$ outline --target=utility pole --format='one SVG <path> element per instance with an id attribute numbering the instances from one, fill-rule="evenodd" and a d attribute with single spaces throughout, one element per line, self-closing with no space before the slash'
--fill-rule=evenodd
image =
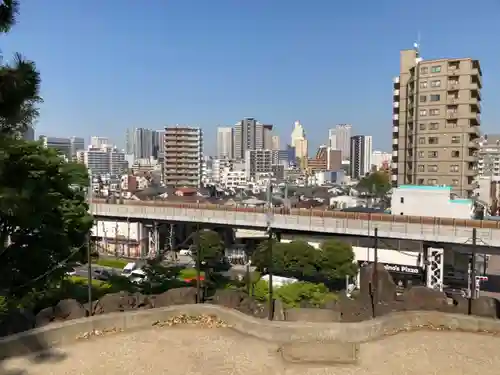
<path id="1" fill-rule="evenodd" d="M 87 264 L 88 278 L 88 299 L 89 311 L 88 315 L 89 317 L 93 315 L 92 296 L 92 259 L 91 254 L 92 250 L 91 245 L 92 241 L 91 236 L 91 231 L 88 234 Z M 92 172 L 89 168 L 88 172 L 89 178 L 89 184 L 87 194 L 89 210 L 90 214 L 92 211 L 91 207 L 92 203 Z M 97 228 L 97 222 L 96 225 Z"/>
<path id="2" fill-rule="evenodd" d="M 378 246 L 378 228 L 374 228 L 374 264 L 373 262 L 374 267 L 372 277 L 371 289 L 372 305 L 372 313 L 374 319 L 376 316 L 376 307 L 378 303 Z"/>
<path id="3" fill-rule="evenodd" d="M 273 284 L 273 237 L 272 222 L 273 218 L 272 197 L 272 186 L 271 181 L 268 182 L 267 197 L 267 211 L 266 220 L 267 218 L 268 242 L 267 244 L 268 248 L 268 263 L 269 285 L 269 307 L 268 316 L 269 320 L 273 320 L 274 312 Z"/>
<path id="4" fill-rule="evenodd" d="M 198 222 L 196 225 L 196 232 L 194 238 L 194 242 L 196 254 L 196 273 L 197 281 L 196 279 L 197 299 L 197 303 L 201 303 L 201 279 L 200 281 L 201 275 L 201 261 L 200 240 L 200 226 Z"/>
<path id="5" fill-rule="evenodd" d="M 472 252 L 470 261 L 469 272 L 469 293 L 468 314 L 471 315 L 472 313 L 472 300 L 476 298 L 477 291 L 476 284 L 477 283 L 476 276 L 476 261 L 477 239 L 477 229 L 473 227 L 472 238 Z"/>

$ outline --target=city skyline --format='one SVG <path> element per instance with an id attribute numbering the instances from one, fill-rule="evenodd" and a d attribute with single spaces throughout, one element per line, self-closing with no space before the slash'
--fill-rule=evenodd
<path id="1" fill-rule="evenodd" d="M 479 28 L 454 30 L 454 19 L 434 19 L 436 15 L 448 10 L 447 2 L 439 3 L 424 1 L 417 11 L 409 15 L 403 4 L 395 2 L 387 11 L 372 4 L 357 10 L 353 4 L 336 4 L 325 2 L 313 8 L 291 3 L 283 10 L 279 5 L 257 1 L 247 4 L 244 12 L 234 4 L 205 4 L 198 1 L 195 8 L 182 3 L 153 4 L 145 10 L 112 1 L 101 4 L 95 18 L 100 27 L 83 33 L 86 24 L 75 2 L 43 5 L 33 2 L 22 3 L 19 23 L 5 39 L 1 49 L 7 61 L 14 51 L 22 51 L 25 56 L 36 61 L 42 77 L 41 94 L 44 99 L 36 134 L 89 137 L 96 134 L 109 137 L 123 148 L 123 129 L 138 126 L 161 129 L 164 124 L 182 123 L 204 128 L 207 145 L 215 145 L 215 125 L 232 125 L 237 118 L 252 116 L 273 124 L 282 141 L 287 138 L 294 120 L 298 118 L 307 125 L 310 149 L 325 143 L 323 132 L 339 123 L 353 123 L 357 134 L 373 134 L 375 149 L 390 149 L 390 137 L 377 135 L 390 132 L 391 114 L 387 108 L 390 92 L 390 80 L 398 68 L 399 50 L 411 47 L 419 30 L 400 26 L 412 23 L 422 29 L 422 56 L 427 59 L 455 56 L 469 56 L 480 60 L 484 72 L 493 72 L 498 52 L 484 47 L 477 39 L 491 44 L 495 29 L 492 17 L 498 13 L 493 2 L 486 0 L 476 16 L 482 20 Z M 490 104 L 499 96 L 494 92 L 500 81 L 496 74 L 485 75 L 483 133 L 491 133 L 500 119 L 500 109 Z M 246 30 L 236 27 L 250 13 L 256 22 L 270 26 L 264 30 Z M 125 26 L 131 15 L 140 16 L 139 35 Z M 100 62 L 80 58 L 82 51 L 100 53 Z M 143 57 L 152 51 L 154 55 L 152 69 L 143 69 Z M 194 22 L 195 27 L 178 32 L 186 16 Z M 453 18 L 467 16 L 464 7 L 457 7 Z M 249 52 L 267 57 L 261 60 L 245 59 Z M 39 15 L 62 14 L 50 23 Z M 432 17 L 425 13 L 425 3 L 433 7 Z M 342 14 L 356 14 L 355 20 Z M 300 28 L 291 28 L 290 24 L 301 24 Z M 357 32 L 347 33 L 342 31 L 351 28 Z M 371 74 L 356 74 L 368 69 Z M 203 60 L 193 52 L 201 51 Z M 236 85 L 244 87 L 235 94 Z M 136 49 L 130 57 L 130 45 Z M 45 47 L 51 41 L 50 53 Z M 101 82 L 97 90 L 93 82 Z M 205 27 L 209 19 L 212 27 Z M 335 49 L 324 47 L 334 45 Z"/>

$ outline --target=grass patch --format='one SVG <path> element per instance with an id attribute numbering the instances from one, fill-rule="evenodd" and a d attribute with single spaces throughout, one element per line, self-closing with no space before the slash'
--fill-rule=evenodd
<path id="1" fill-rule="evenodd" d="M 112 259 L 100 258 L 94 263 L 100 266 L 113 268 L 122 269 L 129 263 L 129 261 L 120 259 Z"/>
<path id="2" fill-rule="evenodd" d="M 197 273 L 197 272 L 195 268 L 185 268 L 187 269 L 182 269 L 179 273 L 179 274 L 178 278 L 183 279 L 196 279 Z M 204 277 L 205 275 L 204 271 L 200 272 L 200 275 Z"/>

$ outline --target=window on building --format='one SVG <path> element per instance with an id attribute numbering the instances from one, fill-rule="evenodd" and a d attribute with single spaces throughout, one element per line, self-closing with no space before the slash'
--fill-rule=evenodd
<path id="1" fill-rule="evenodd" d="M 459 180 L 457 179 L 452 179 L 452 185 L 454 186 L 458 186 L 459 184 Z"/>
<path id="2" fill-rule="evenodd" d="M 400 203 L 404 203 L 404 197 L 400 197 Z"/>
<path id="3" fill-rule="evenodd" d="M 459 172 L 459 165 L 451 165 L 450 168 L 450 172 Z"/>
<path id="4" fill-rule="evenodd" d="M 441 85 L 441 81 L 439 80 L 432 80 L 431 83 L 431 87 L 440 87 Z"/>
<path id="5" fill-rule="evenodd" d="M 447 121 L 445 125 L 446 128 L 456 128 L 458 126 L 457 121 Z"/>
<path id="6" fill-rule="evenodd" d="M 430 96 L 430 101 L 432 102 L 436 102 L 440 101 L 440 94 L 433 94 L 431 95 Z"/>
<path id="7" fill-rule="evenodd" d="M 422 116 L 426 116 L 427 114 L 427 110 L 425 109 L 420 109 L 419 113 L 421 117 Z"/>
<path id="8" fill-rule="evenodd" d="M 429 184 L 427 185 L 437 185 L 437 179 L 428 179 L 427 183 Z"/>
<path id="9" fill-rule="evenodd" d="M 438 170 L 438 166 L 436 165 L 428 165 L 427 169 L 428 169 L 429 172 L 437 172 Z"/>
<path id="10" fill-rule="evenodd" d="M 421 67 L 420 72 L 422 74 L 428 74 L 428 67 Z"/>
<path id="11" fill-rule="evenodd" d="M 431 73 L 440 73 L 441 71 L 441 66 L 437 65 L 438 66 L 432 66 L 431 69 Z"/>
<path id="12" fill-rule="evenodd" d="M 438 130 L 439 126 L 439 123 L 435 122 L 431 122 L 429 125 L 429 130 Z"/>
<path id="13" fill-rule="evenodd" d="M 426 80 L 425 81 L 421 81 L 420 84 L 420 88 L 427 88 L 428 86 L 428 84 Z"/>
<path id="14" fill-rule="evenodd" d="M 426 102 L 427 100 L 427 96 L 425 95 L 421 95 L 420 98 L 420 102 Z"/>
<path id="15" fill-rule="evenodd" d="M 431 144 L 438 144 L 438 137 L 429 137 L 428 139 L 428 143 Z"/>
<path id="16" fill-rule="evenodd" d="M 419 129 L 421 130 L 425 130 L 426 129 L 426 125 L 424 123 L 420 123 L 419 125 Z"/>
<path id="17" fill-rule="evenodd" d="M 419 144 L 425 144 L 425 137 L 419 137 Z"/>
<path id="18" fill-rule="evenodd" d="M 429 111 L 429 115 L 434 116 L 439 115 L 440 113 L 440 109 L 430 109 Z"/>
<path id="19" fill-rule="evenodd" d="M 424 179 L 418 179 L 417 182 L 418 185 L 424 185 Z"/>
<path id="20" fill-rule="evenodd" d="M 423 165 L 418 165 L 418 172 L 425 172 L 425 166 Z"/>
<path id="21" fill-rule="evenodd" d="M 460 156 L 460 151 L 454 150 L 455 151 L 451 151 L 451 157 L 455 158 L 459 158 Z"/>
<path id="22" fill-rule="evenodd" d="M 460 136 L 452 136 L 451 141 L 452 144 L 456 144 L 460 143 Z"/>
<path id="23" fill-rule="evenodd" d="M 419 151 L 418 153 L 418 157 L 421 158 L 425 157 L 424 156 L 424 151 Z"/>
<path id="24" fill-rule="evenodd" d="M 428 151 L 428 157 L 431 158 L 437 158 L 438 156 L 438 152 L 436 151 Z"/>

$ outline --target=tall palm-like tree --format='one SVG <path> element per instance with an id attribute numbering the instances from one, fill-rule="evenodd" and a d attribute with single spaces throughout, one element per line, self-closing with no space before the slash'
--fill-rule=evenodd
<path id="1" fill-rule="evenodd" d="M 15 54 L 12 62 L 4 64 L 0 66 L 0 136 L 11 135 L 15 135 L 24 132 L 29 125 L 31 125 L 38 115 L 38 111 L 37 104 L 42 101 L 39 95 L 40 81 L 40 76 L 33 61 L 26 60 L 21 54 Z M 8 33 L 15 23 L 20 3 L 16 0 L 4 0 L 0 2 L 0 33 Z"/>

